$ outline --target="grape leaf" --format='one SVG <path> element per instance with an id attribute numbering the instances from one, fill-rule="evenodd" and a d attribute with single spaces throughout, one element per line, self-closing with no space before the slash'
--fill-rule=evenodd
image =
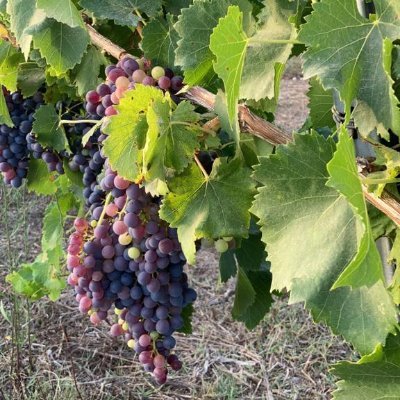
<path id="1" fill-rule="evenodd" d="M 241 98 L 259 100 L 267 97 L 271 99 L 276 95 L 276 86 L 282 74 L 275 70 L 277 63 L 285 65 L 291 53 L 292 46 L 292 42 L 296 37 L 296 30 L 294 26 L 288 22 L 290 18 L 294 16 L 296 12 L 296 3 L 288 0 L 264 0 L 265 6 L 261 14 L 258 29 L 256 33 L 248 39 L 243 73 L 241 78 L 240 95 Z"/>
<path id="2" fill-rule="evenodd" d="M 167 14 L 166 19 L 162 18 L 152 19 L 143 29 L 143 39 L 141 45 L 145 56 L 157 65 L 164 65 L 173 68 L 175 64 L 175 51 L 179 37 L 173 25 L 174 21 L 173 16 Z"/>
<path id="3" fill-rule="evenodd" d="M 315 77 L 310 80 L 310 87 L 308 92 L 310 116 L 312 123 L 314 129 L 327 127 L 332 128 L 336 126 L 332 116 L 333 96 L 331 90 L 325 91 L 320 83 Z"/>
<path id="4" fill-rule="evenodd" d="M 28 62 L 19 64 L 18 75 L 17 79 L 18 87 L 21 91 L 24 97 L 29 97 L 34 95 L 37 91 L 43 84 L 45 80 L 45 71 L 34 62 Z"/>
<path id="5" fill-rule="evenodd" d="M 332 290 L 332 286 L 357 253 L 360 218 L 345 198 L 334 189 L 326 185 L 329 178 L 326 165 L 332 159 L 335 149 L 335 144 L 332 139 L 326 140 L 316 132 L 303 135 L 296 135 L 295 142 L 285 146 L 279 146 L 275 154 L 268 157 L 260 157 L 260 165 L 256 167 L 255 178 L 262 185 L 251 210 L 260 220 L 261 229 L 268 253 L 273 278 L 272 290 L 281 290 L 285 288 L 291 291 L 290 299 L 291 303 L 303 301 L 310 310 L 316 321 L 323 321 L 329 325 L 334 333 L 343 335 L 361 354 L 373 351 L 376 345 L 384 341 L 387 335 L 396 325 L 396 311 L 390 297 L 381 280 L 369 288 L 365 287 L 357 288 L 342 287 Z"/>
<path id="6" fill-rule="evenodd" d="M 244 272 L 241 267 L 239 267 L 238 280 L 237 282 L 236 293 L 232 315 L 234 319 L 244 322 L 248 329 L 254 329 L 264 317 L 270 308 L 272 301 L 272 297 L 270 293 L 271 279 L 271 274 L 267 271 L 252 271 Z"/>
<path id="7" fill-rule="evenodd" d="M 167 191 L 166 181 L 168 177 L 171 177 L 183 171 L 193 157 L 194 152 L 198 145 L 198 130 L 195 124 L 199 119 L 198 115 L 194 110 L 194 106 L 186 101 L 181 102 L 174 111 L 171 110 L 171 102 L 156 99 L 147 111 L 147 117 L 148 131 L 146 137 L 146 142 L 143 151 L 143 173 L 146 182 L 151 184 L 145 188 L 154 196 L 159 195 L 165 195 Z M 153 180 L 158 182 L 156 186 L 152 185 Z"/>
<path id="8" fill-rule="evenodd" d="M 28 190 L 40 195 L 48 195 L 56 193 L 57 189 L 57 186 L 54 180 L 55 180 L 54 174 L 49 172 L 46 164 L 43 160 L 39 159 L 29 159 L 29 165 L 27 179 L 27 186 Z"/>
<path id="9" fill-rule="evenodd" d="M 65 279 L 56 277 L 54 277 L 54 270 L 52 266 L 45 261 L 37 260 L 29 264 L 22 264 L 18 270 L 8 275 L 7 276 L 6 281 L 12 284 L 13 288 L 16 292 L 25 296 L 32 300 L 37 300 L 47 295 L 54 301 L 58 298 L 62 290 L 66 285 Z"/>
<path id="10" fill-rule="evenodd" d="M 164 6 L 167 12 L 173 14 L 178 15 L 182 12 L 180 11 L 184 8 L 187 8 L 192 4 L 193 0 L 164 0 Z"/>
<path id="11" fill-rule="evenodd" d="M 80 0 L 80 5 L 93 13 L 95 17 L 102 19 L 112 19 L 116 23 L 120 25 L 136 26 L 141 19 L 133 13 L 137 10 L 146 14 L 151 17 L 156 15 L 161 11 L 162 1 L 160 0 Z"/>
<path id="12" fill-rule="evenodd" d="M 52 18 L 59 22 L 69 26 L 73 28 L 78 27 L 84 28 L 84 24 L 80 14 L 74 3 L 70 0 L 58 1 L 60 0 L 37 0 L 36 2 L 38 8 L 43 10 L 47 16 L 47 17 Z"/>
<path id="13" fill-rule="evenodd" d="M 398 267 L 400 262 L 400 230 L 397 230 L 395 239 L 392 245 L 392 248 L 390 253 L 388 262 L 396 262 L 396 268 L 392 280 L 389 285 L 388 289 L 392 296 L 395 304 L 400 305 L 400 268 Z"/>
<path id="14" fill-rule="evenodd" d="M 9 112 L 1 86 L 0 87 L 0 124 L 5 124 L 10 127 L 13 127 L 14 125 L 11 119 Z"/>
<path id="15" fill-rule="evenodd" d="M 368 185 L 368 190 L 373 191 L 376 195 L 380 196 L 385 188 L 386 184 L 395 182 L 400 172 L 400 154 L 395 150 L 377 143 L 374 145 L 374 149 L 376 156 L 374 163 L 375 166 L 381 167 L 385 168 L 383 170 L 379 170 L 379 169 L 375 172 L 369 173 L 365 181 Z M 376 183 L 373 182 L 376 180 Z"/>
<path id="16" fill-rule="evenodd" d="M 175 27 L 181 38 L 178 42 L 176 53 L 175 63 L 181 66 L 185 73 L 185 82 L 190 85 L 194 85 L 211 81 L 214 74 L 213 69 L 213 55 L 209 48 L 210 40 L 210 36 L 213 30 L 218 24 L 218 19 L 225 16 L 230 4 L 238 5 L 244 13 L 245 22 L 245 26 L 250 24 L 250 19 L 252 7 L 247 1 L 241 0 L 194 0 L 193 4 L 188 8 L 183 9 L 181 14 Z"/>
<path id="17" fill-rule="evenodd" d="M 41 242 L 42 248 L 42 253 L 40 253 L 33 263 L 21 265 L 19 269 L 7 276 L 7 281 L 11 283 L 17 292 L 24 295 L 33 300 L 36 300 L 46 295 L 54 301 L 59 297 L 62 290 L 66 285 L 65 279 L 62 276 L 60 268 L 62 265 L 61 260 L 64 255 L 62 244 L 64 220 L 68 211 L 75 205 L 75 201 L 74 196 L 68 192 L 57 198 L 57 201 L 50 203 L 46 210 L 43 222 L 43 230 Z"/>
<path id="18" fill-rule="evenodd" d="M 43 105 L 35 112 L 32 132 L 34 133 L 38 141 L 42 146 L 51 148 L 57 151 L 69 150 L 68 141 L 63 126 L 59 124 L 60 119 L 52 105 Z"/>
<path id="19" fill-rule="evenodd" d="M 358 250 L 355 256 L 342 273 L 332 287 L 334 289 L 339 287 L 348 285 L 353 287 L 370 286 L 380 280 L 384 282 L 382 262 L 372 234 L 368 216 L 366 202 L 362 190 L 361 182 L 357 170 L 354 145 L 352 137 L 350 137 L 345 126 L 342 125 L 339 135 L 339 140 L 336 151 L 332 159 L 327 166 L 330 178 L 326 184 L 336 189 L 347 199 L 350 205 L 354 208 L 355 214 L 360 220 L 362 227 L 357 235 L 362 235 L 359 244 Z"/>
<path id="20" fill-rule="evenodd" d="M 373 354 L 361 358 L 359 362 L 355 363 L 349 362 L 342 362 L 335 364 L 331 372 L 342 379 L 337 384 L 338 388 L 333 394 L 333 398 L 339 400 L 349 400 L 358 399 L 367 400 L 390 399 L 395 399 L 399 398 L 400 388 L 400 336 L 398 332 L 397 336 L 389 335 L 385 348 L 379 345 Z"/>
<path id="21" fill-rule="evenodd" d="M 0 39 L 0 85 L 4 85 L 8 90 L 13 91 L 17 91 L 17 85 L 18 67 L 19 63 L 23 61 L 23 56 L 18 50 L 13 47 L 11 43 Z"/>
<path id="22" fill-rule="evenodd" d="M 248 308 L 254 303 L 256 297 L 256 293 L 247 275 L 242 268 L 238 267 L 237 280 L 235 292 L 235 298 L 233 307 L 232 314 L 234 318 L 238 318 L 248 312 Z"/>
<path id="23" fill-rule="evenodd" d="M 304 65 L 305 79 L 317 75 L 325 89 L 337 88 L 346 105 L 346 114 L 350 118 L 350 109 L 352 101 L 356 98 L 358 102 L 353 113 L 356 125 L 365 136 L 376 127 L 381 134 L 385 135 L 387 129 L 391 128 L 396 132 L 400 132 L 400 112 L 397 106 L 398 102 L 394 95 L 390 74 L 391 54 L 391 45 L 390 40 L 396 40 L 400 35 L 400 21 L 398 17 L 400 10 L 400 3 L 395 0 L 379 0 L 373 1 L 377 12 L 373 19 L 367 20 L 359 14 L 356 3 L 344 0 L 324 0 L 313 4 L 314 12 L 306 18 L 307 23 L 302 26 L 299 37 L 309 48 L 304 55 Z"/>
<path id="24" fill-rule="evenodd" d="M 93 46 L 89 46 L 87 51 L 84 55 L 79 65 L 76 66 L 74 71 L 75 75 L 75 85 L 76 85 L 78 94 L 81 96 L 85 95 L 88 91 L 96 87 L 99 82 L 100 67 L 107 64 L 107 60 L 104 56 L 98 49 Z"/>
<path id="25" fill-rule="evenodd" d="M 193 304 L 190 304 L 183 308 L 181 316 L 182 316 L 184 323 L 183 327 L 177 331 L 186 334 L 191 334 L 192 332 L 192 316 L 194 311 Z"/>
<path id="26" fill-rule="evenodd" d="M 235 250 L 231 249 L 228 250 L 220 255 L 219 264 L 220 278 L 223 283 L 227 282 L 228 280 L 236 275 L 237 271 L 237 269 L 235 257 Z"/>
<path id="27" fill-rule="evenodd" d="M 195 240 L 203 237 L 214 238 L 229 236 L 239 237 L 247 235 L 250 221 L 250 215 L 248 211 L 253 197 L 254 183 L 249 179 L 250 171 L 244 167 L 238 158 L 228 163 L 225 159 L 217 159 L 214 163 L 212 171 L 209 177 L 204 177 L 196 165 L 192 164 L 180 175 L 170 181 L 170 192 L 164 197 L 160 211 L 160 217 L 169 222 L 171 226 L 178 229 L 178 234 L 183 250 L 189 263 L 194 264 L 195 260 Z"/>
<path id="28" fill-rule="evenodd" d="M 261 233 L 254 234 L 250 234 L 248 238 L 241 240 L 239 247 L 235 249 L 235 253 L 238 264 L 242 266 L 246 271 L 259 271 L 261 264 L 265 263 L 266 255 L 265 250 L 265 246 L 261 239 Z"/>
<path id="29" fill-rule="evenodd" d="M 257 100 L 268 98 L 272 99 L 276 94 L 277 82 L 281 77 L 281 72 L 274 67 L 284 64 L 290 56 L 292 46 L 290 42 L 296 35 L 295 28 L 287 21 L 292 12 L 292 4 L 287 0 L 277 0 L 269 1 L 267 7 L 269 12 L 262 15 L 260 28 L 254 36 L 250 37 L 246 35 L 242 26 L 242 14 L 237 6 L 230 6 L 226 17 L 220 19 L 210 38 L 210 49 L 215 55 L 217 60 L 214 64 L 214 69 L 223 81 L 227 95 L 229 117 L 232 124 L 237 118 L 237 104 L 239 97 Z"/>
<path id="30" fill-rule="evenodd" d="M 4 14 L 6 12 L 7 0 L 0 0 L 0 13 Z"/>
<path id="31" fill-rule="evenodd" d="M 81 60 L 84 53 L 89 42 L 89 37 L 85 29 L 78 27 L 73 28 L 48 17 L 44 22 L 30 27 L 26 31 L 33 35 L 33 39 L 34 47 L 39 50 L 41 54 L 46 60 L 49 65 L 53 68 L 56 75 L 60 75 L 73 68 Z"/>
<path id="32" fill-rule="evenodd" d="M 220 19 L 218 24 L 210 38 L 210 49 L 215 55 L 217 60 L 214 64 L 214 70 L 224 82 L 226 92 L 228 113 L 231 126 L 236 123 L 238 110 L 237 105 L 239 96 L 240 82 L 240 78 L 242 74 L 244 63 L 246 44 L 247 38 L 242 28 L 242 14 L 238 6 L 230 6 L 226 17 Z"/>
<path id="33" fill-rule="evenodd" d="M 7 12 L 10 16 L 10 27 L 15 36 L 17 41 L 21 48 L 26 60 L 28 60 L 32 41 L 32 35 L 26 31 L 32 25 L 36 25 L 44 21 L 46 17 L 45 13 L 41 10 L 36 9 L 36 0 L 8 0 L 7 5 Z"/>
<path id="34" fill-rule="evenodd" d="M 147 122 L 143 113 L 147 111 L 151 104 L 157 99 L 162 100 L 164 97 L 161 91 L 153 87 L 137 85 L 135 89 L 126 92 L 116 109 L 118 110 L 118 114 L 110 118 L 110 122 L 106 125 L 105 130 L 109 137 L 104 141 L 104 153 L 109 158 L 109 162 L 112 168 L 121 176 L 132 181 L 136 180 L 139 176 L 139 170 L 138 166 L 139 160 L 139 152 L 143 149 L 148 128 Z"/>

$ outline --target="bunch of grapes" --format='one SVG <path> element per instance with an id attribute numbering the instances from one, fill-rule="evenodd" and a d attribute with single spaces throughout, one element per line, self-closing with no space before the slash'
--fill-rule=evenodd
<path id="1" fill-rule="evenodd" d="M 67 129 L 70 137 L 74 136 L 78 138 L 73 149 L 73 155 L 69 162 L 69 166 L 72 171 L 79 171 L 83 173 L 83 183 L 85 187 L 83 193 L 86 200 L 86 204 L 91 210 L 99 206 L 104 202 L 105 196 L 105 192 L 98 186 L 97 178 L 102 172 L 105 159 L 102 155 L 101 148 L 101 144 L 105 137 L 99 129 L 89 140 L 83 149 L 81 144 L 82 138 L 91 128 L 85 124 L 77 124 Z M 72 136 L 72 130 L 76 134 Z"/>
<path id="2" fill-rule="evenodd" d="M 42 159 L 47 165 L 49 172 L 57 171 L 60 174 L 64 174 L 63 159 L 62 155 L 53 150 L 49 148 L 44 148 L 37 140 L 33 132 L 29 132 L 26 137 L 27 148 L 31 153 L 33 158 L 38 159 Z"/>
<path id="3" fill-rule="evenodd" d="M 7 107 L 14 125 L 12 128 L 4 124 L 0 126 L 0 171 L 2 174 L 6 185 L 10 185 L 16 188 L 20 187 L 27 175 L 28 169 L 29 150 L 26 137 L 30 132 L 32 128 L 33 118 L 35 111 L 43 102 L 43 98 L 42 93 L 38 92 L 32 97 L 25 100 L 20 92 L 10 93 L 2 88 L 5 98 Z"/>
<path id="4" fill-rule="evenodd" d="M 119 318 L 118 322 L 112 324 L 110 333 L 114 336 L 124 336 L 128 346 L 135 350 L 146 371 L 152 372 L 157 382 L 161 384 L 166 381 L 168 364 L 173 370 L 181 369 L 181 363 L 176 355 L 171 353 L 176 343 L 173 333 L 181 329 L 184 323 L 182 316 L 183 309 L 196 300 L 196 292 L 188 286 L 188 277 L 183 271 L 185 260 L 178 240 L 176 230 L 169 228 L 167 224 L 158 217 L 159 199 L 150 197 L 139 186 L 120 177 L 107 166 L 104 178 L 100 181 L 100 186 L 107 194 L 107 199 L 104 204 L 93 209 L 90 222 L 79 218 L 75 222 L 75 231 L 69 239 L 67 267 L 70 272 L 68 283 L 75 287 L 77 301 L 81 312 L 90 314 L 91 323 L 97 324 L 109 317 L 109 311 L 113 306 Z"/>
<path id="5" fill-rule="evenodd" d="M 150 62 L 142 58 L 137 60 L 131 56 L 126 56 L 115 65 L 111 65 L 107 66 L 106 71 L 107 78 L 105 83 L 101 84 L 94 90 L 88 92 L 86 96 L 86 110 L 90 115 L 99 117 L 115 115 L 117 113 L 114 106 L 118 104 L 125 91 L 134 88 L 136 84 L 140 84 L 159 87 L 161 90 L 170 92 L 175 102 L 180 102 L 175 94 L 183 88 L 183 79 L 179 76 L 175 76 L 171 69 L 158 66 L 151 68 Z"/>

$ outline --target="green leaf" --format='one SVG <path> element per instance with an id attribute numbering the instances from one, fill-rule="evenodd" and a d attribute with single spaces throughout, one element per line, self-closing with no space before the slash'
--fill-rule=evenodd
<path id="1" fill-rule="evenodd" d="M 143 29 L 143 39 L 141 44 L 145 57 L 151 60 L 156 65 L 161 65 L 173 68 L 175 64 L 175 51 L 179 37 L 173 25 L 174 21 L 173 16 L 167 14 L 166 19 L 162 18 L 152 19 Z"/>
<path id="2" fill-rule="evenodd" d="M 236 287 L 235 294 L 235 298 L 233 307 L 232 312 L 233 317 L 237 319 L 238 318 L 243 315 L 247 312 L 249 307 L 254 303 L 256 297 L 256 293 L 246 273 L 239 266 L 238 270 Z"/>
<path id="3" fill-rule="evenodd" d="M 75 85 L 76 85 L 78 94 L 81 96 L 85 95 L 89 91 L 96 87 L 99 82 L 100 67 L 107 64 L 107 60 L 104 56 L 98 49 L 93 46 L 89 46 L 87 51 L 84 55 L 79 65 L 76 66 L 74 71 L 75 75 Z"/>
<path id="4" fill-rule="evenodd" d="M 169 222 L 171 226 L 178 229 L 178 235 L 182 245 L 183 251 L 189 263 L 194 264 L 195 260 L 195 240 L 203 237 L 216 238 L 228 236 L 241 237 L 247 236 L 250 219 L 249 209 L 253 196 L 254 184 L 250 178 L 250 171 L 244 167 L 239 159 L 227 163 L 226 160 L 217 159 L 214 163 L 212 171 L 209 177 L 204 177 L 197 166 L 193 164 L 186 169 L 183 174 L 171 180 L 170 187 L 171 192 L 167 194 L 163 200 L 160 212 L 160 217 Z"/>
<path id="5" fill-rule="evenodd" d="M 78 10 L 74 4 L 71 0 L 65 0 L 61 1 L 57 0 L 37 0 L 36 2 L 38 8 L 43 10 L 47 16 L 47 17 L 52 18 L 59 22 L 69 26 L 73 28 L 76 27 L 80 27 L 84 28 L 84 24 L 80 14 Z"/>
<path id="6" fill-rule="evenodd" d="M 310 80 L 310 88 L 308 92 L 308 96 L 310 100 L 309 105 L 310 112 L 310 116 L 312 123 L 314 129 L 327 127 L 332 128 L 336 126 L 332 116 L 333 96 L 331 90 L 326 91 L 315 77 Z"/>
<path id="7" fill-rule="evenodd" d="M 398 102 L 394 95 L 390 73 L 392 41 L 400 38 L 400 21 L 398 17 L 400 10 L 400 3 L 395 0 L 378 0 L 374 1 L 376 12 L 374 19 L 368 20 L 360 15 L 355 2 L 344 0 L 323 0 L 313 4 L 314 11 L 307 19 L 307 23 L 302 26 L 299 38 L 309 47 L 304 56 L 304 65 L 305 79 L 314 76 L 319 77 L 323 86 L 326 90 L 336 88 L 345 102 L 347 115 L 349 119 L 352 100 L 357 99 L 357 104 L 353 113 L 356 125 L 365 136 L 376 127 L 383 136 L 390 127 L 395 132 L 400 132 L 400 112 L 397 106 Z M 371 54 L 374 54 L 374 62 L 371 62 Z"/>
<path id="8" fill-rule="evenodd" d="M 366 202 L 363 194 L 361 182 L 357 170 L 354 145 L 353 139 L 349 135 L 346 128 L 343 125 L 339 134 L 339 140 L 336 151 L 331 161 L 328 163 L 327 168 L 330 175 L 327 185 L 332 187 L 339 191 L 347 200 L 354 210 L 356 217 L 362 222 L 358 234 L 360 235 L 358 251 L 353 259 L 346 267 L 332 287 L 332 289 L 347 285 L 352 287 L 371 286 L 380 280 L 384 282 L 382 262 L 376 246 L 370 225 L 367 210 Z"/>
<path id="9" fill-rule="evenodd" d="M 37 91 L 43 84 L 45 80 L 45 71 L 34 62 L 27 62 L 19 64 L 18 75 L 17 79 L 18 83 L 18 86 L 22 93 L 24 97 L 30 97 L 34 95 Z"/>
<path id="10" fill-rule="evenodd" d="M 82 147 L 85 147 L 87 143 L 88 143 L 90 139 L 98 130 L 102 125 L 103 124 L 103 120 L 99 120 L 95 125 L 93 125 L 89 131 L 85 133 L 85 134 L 82 138 L 81 144 L 82 142 Z"/>
<path id="11" fill-rule="evenodd" d="M 223 252 L 220 256 L 219 265 L 220 276 L 221 282 L 225 283 L 226 282 L 231 278 L 235 276 L 237 272 L 237 269 L 235 257 L 235 251 L 231 249 L 230 249 L 224 253 Z"/>
<path id="12" fill-rule="evenodd" d="M 127 91 L 117 107 L 118 114 L 110 118 L 109 122 L 104 131 L 110 136 L 104 141 L 104 151 L 109 160 L 111 166 L 118 174 L 126 179 L 133 181 L 137 179 L 139 174 L 138 161 L 139 163 L 139 152 L 144 146 L 144 142 L 148 128 L 146 120 L 143 116 L 153 102 L 157 99 L 162 100 L 164 97 L 161 91 L 155 88 L 141 85 L 137 85 L 134 90 Z"/>
<path id="13" fill-rule="evenodd" d="M 193 306 L 194 305 L 190 304 L 183 308 L 181 317 L 182 316 L 184 323 L 183 327 L 177 331 L 186 334 L 191 334 L 192 332 L 192 317 L 194 310 Z"/>
<path id="14" fill-rule="evenodd" d="M 395 304 L 400 305 L 400 268 L 398 267 L 400 262 L 400 235 L 399 230 L 397 230 L 395 239 L 392 245 L 392 248 L 390 253 L 388 262 L 396 262 L 396 268 L 392 280 L 389 285 L 388 289 L 392 296 Z"/>
<path id="15" fill-rule="evenodd" d="M 217 60 L 214 64 L 214 70 L 223 81 L 227 95 L 228 111 L 231 125 L 237 122 L 237 104 L 239 97 L 244 98 L 258 100 L 266 98 L 272 99 L 276 95 L 283 69 L 275 66 L 282 66 L 290 56 L 292 46 L 291 41 L 296 35 L 295 29 L 288 21 L 289 15 L 293 12 L 291 3 L 287 0 L 268 1 L 267 11 L 262 15 L 260 28 L 256 34 L 250 38 L 246 35 L 242 26 L 242 14 L 237 6 L 229 6 L 227 17 L 221 18 L 210 39 L 210 49 L 215 55 Z"/>
<path id="16" fill-rule="evenodd" d="M 249 37 L 247 47 L 240 89 L 240 98 L 259 100 L 267 97 L 270 99 L 277 95 L 276 89 L 283 71 L 279 71 L 279 64 L 285 65 L 290 56 L 293 45 L 292 43 L 296 36 L 296 29 L 288 20 L 296 14 L 296 3 L 289 0 L 264 0 L 265 6 L 259 18 L 259 26 L 254 36 Z"/>
<path id="17" fill-rule="evenodd" d="M 364 357 L 358 363 L 346 362 L 335 364 L 331 372 L 343 380 L 337 383 L 338 388 L 334 393 L 333 398 L 339 400 L 351 400 L 358 399 L 367 400 L 390 399 L 395 399 L 399 398 L 400 388 L 400 335 L 395 336 L 389 336 L 385 347 L 378 346 L 374 353 Z"/>
<path id="18" fill-rule="evenodd" d="M 240 80 L 242 74 L 247 43 L 247 38 L 242 28 L 242 14 L 238 6 L 230 6 L 226 17 L 220 19 L 218 24 L 210 38 L 210 49 L 215 55 L 217 60 L 214 64 L 214 69 L 224 83 L 227 95 L 227 103 L 228 113 L 231 125 L 236 124 L 238 110 L 237 105 L 239 96 Z"/>
<path id="19" fill-rule="evenodd" d="M 60 75 L 71 69 L 80 62 L 89 42 L 89 37 L 85 29 L 78 27 L 73 28 L 48 17 L 44 22 L 29 28 L 28 32 L 33 35 L 33 39 L 34 47 L 40 51 L 41 55 L 45 58 L 47 62 L 54 70 L 55 74 Z"/>
<path id="20" fill-rule="evenodd" d="M 42 146 L 50 148 L 60 152 L 66 149 L 69 150 L 68 141 L 63 126 L 59 124 L 60 119 L 52 105 L 42 105 L 36 112 L 34 117 L 35 119 L 32 131 L 35 135 L 38 141 Z"/>
<path id="21" fill-rule="evenodd" d="M 28 28 L 32 25 L 36 25 L 39 24 L 45 20 L 46 16 L 44 12 L 36 8 L 36 0 L 8 0 L 7 5 L 7 12 L 10 16 L 10 27 L 15 36 L 17 41 L 21 48 L 26 60 L 28 60 L 32 41 L 32 35 L 28 32 Z"/>
<path id="22" fill-rule="evenodd" d="M 146 142 L 143 151 L 143 172 L 145 181 L 150 183 L 154 180 L 165 183 L 165 185 L 157 185 L 158 190 L 151 189 L 151 186 L 145 188 L 153 195 L 165 195 L 167 191 L 166 189 L 166 182 L 167 178 L 178 174 L 184 170 L 192 159 L 196 148 L 199 146 L 197 138 L 198 134 L 198 130 L 195 124 L 199 120 L 199 116 L 194 110 L 194 106 L 186 101 L 181 102 L 175 110 L 171 110 L 171 102 L 161 100 L 157 98 L 147 111 L 147 117 L 148 131 L 146 137 Z"/>
<path id="23" fill-rule="evenodd" d="M 246 273 L 248 280 L 252 286 L 254 294 L 254 300 L 246 309 L 243 313 L 237 314 L 232 311 L 233 317 L 238 320 L 245 323 L 245 324 L 248 329 L 253 329 L 258 325 L 270 308 L 273 301 L 270 291 L 271 282 L 272 278 L 270 273 L 267 271 L 250 271 Z M 235 303 L 240 300 L 235 298 Z"/>
<path id="24" fill-rule="evenodd" d="M 135 11 L 139 11 L 151 16 L 157 15 L 161 10 L 162 3 L 161 0 L 80 0 L 80 5 L 93 13 L 96 18 L 105 19 L 112 19 L 116 23 L 120 25 L 124 25 L 136 27 L 140 19 L 135 13 Z"/>
<path id="25" fill-rule="evenodd" d="M 178 16 L 183 8 L 187 8 L 192 4 L 193 0 L 164 0 L 164 6 L 167 12 Z"/>
<path id="26" fill-rule="evenodd" d="M 264 263 L 266 258 L 265 246 L 261 239 L 261 232 L 256 234 L 250 234 L 248 238 L 243 239 L 240 243 L 240 247 L 235 249 L 235 253 L 238 264 L 247 271 L 260 271 L 260 265 Z"/>
<path id="27" fill-rule="evenodd" d="M 381 211 L 370 204 L 367 204 L 368 208 L 368 213 L 373 236 L 375 240 L 383 236 L 390 236 L 395 231 L 397 227 L 395 223 L 390 219 Z"/>
<path id="28" fill-rule="evenodd" d="M 50 173 L 46 164 L 43 160 L 39 159 L 29 159 L 29 165 L 27 179 L 27 186 L 28 190 L 40 195 L 48 195 L 56 193 L 57 189 L 57 186 L 54 180 L 55 180 L 54 174 Z"/>
<path id="29" fill-rule="evenodd" d="M 17 90 L 17 86 L 18 66 L 23 60 L 23 56 L 18 50 L 13 47 L 11 43 L 0 39 L 0 85 L 4 85 L 7 89 L 13 92 Z"/>
<path id="30" fill-rule="evenodd" d="M 194 0 L 193 4 L 188 8 L 183 9 L 181 14 L 175 27 L 181 38 L 178 42 L 178 47 L 176 53 L 175 63 L 181 66 L 185 73 L 185 84 L 194 85 L 211 81 L 214 74 L 213 69 L 213 55 L 209 48 L 211 34 L 213 30 L 218 24 L 218 20 L 226 15 L 229 5 L 234 4 L 239 5 L 241 9 L 245 14 L 246 23 L 249 24 L 250 16 L 252 7 L 247 1 L 239 0 Z"/>
<path id="31" fill-rule="evenodd" d="M 2 88 L 0 86 L 0 124 L 5 124 L 10 127 L 13 127 L 14 125 L 11 119 L 7 105 L 5 99 Z"/>
<path id="32" fill-rule="evenodd" d="M 332 139 L 325 140 L 320 134 L 314 133 L 303 135 L 296 135 L 294 143 L 278 147 L 276 153 L 268 157 L 260 157 L 260 165 L 256 167 L 255 177 L 262 185 L 251 210 L 260 220 L 261 229 L 268 253 L 273 278 L 272 289 L 280 291 L 286 288 L 291 291 L 290 299 L 291 303 L 304 301 L 316 321 L 323 321 L 329 325 L 334 333 L 343 335 L 345 339 L 351 342 L 360 353 L 367 353 L 373 351 L 376 345 L 384 341 L 388 333 L 397 325 L 395 308 L 389 294 L 380 281 L 371 287 L 352 288 L 344 287 L 331 290 L 332 286 L 357 253 L 359 243 L 360 221 L 354 210 L 345 197 L 326 184 L 329 178 L 327 164 L 332 158 L 336 149 Z"/>

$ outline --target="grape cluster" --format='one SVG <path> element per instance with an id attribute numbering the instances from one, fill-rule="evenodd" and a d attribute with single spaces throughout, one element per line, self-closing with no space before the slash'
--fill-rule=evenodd
<path id="1" fill-rule="evenodd" d="M 78 142 L 74 147 L 73 156 L 69 162 L 69 166 L 72 171 L 79 171 L 83 173 L 83 183 L 85 187 L 83 191 L 87 206 L 91 209 L 93 209 L 101 205 L 105 198 L 105 192 L 98 186 L 97 178 L 102 172 L 105 159 L 102 154 L 100 145 L 106 136 L 99 130 L 92 135 L 84 148 L 82 148 L 81 143 L 82 137 L 92 128 L 84 124 L 76 124 L 75 126 L 68 129 L 73 129 L 75 133 L 79 138 Z M 69 136 L 72 136 L 70 131 Z"/>
<path id="2" fill-rule="evenodd" d="M 60 174 L 64 174 L 63 157 L 55 151 L 49 148 L 44 148 L 37 140 L 33 132 L 29 132 L 26 137 L 27 148 L 31 153 L 33 158 L 38 159 L 42 159 L 47 165 L 49 172 L 57 171 Z"/>
<path id="3" fill-rule="evenodd" d="M 142 58 L 137 60 L 131 56 L 126 56 L 115 65 L 110 65 L 106 67 L 106 71 L 107 78 L 106 82 L 101 84 L 94 90 L 88 92 L 86 96 L 86 110 L 90 115 L 99 117 L 115 115 L 117 113 L 114 106 L 118 104 L 125 91 L 134 88 L 136 84 L 140 84 L 158 87 L 164 91 L 169 91 L 175 102 L 180 102 L 175 94 L 183 88 L 183 79 L 179 76 L 175 76 L 171 69 L 158 66 L 151 68 L 150 62 Z"/>
<path id="4" fill-rule="evenodd" d="M 105 175 L 99 184 L 107 194 L 107 199 L 104 204 L 93 209 L 90 222 L 79 218 L 75 222 L 75 231 L 69 239 L 67 266 L 70 272 L 68 283 L 75 286 L 76 296 L 81 312 L 90 314 L 91 323 L 97 324 L 108 318 L 108 311 L 113 307 L 120 320 L 111 325 L 110 333 L 114 336 L 124 336 L 128 346 L 135 350 L 146 371 L 152 372 L 157 382 L 161 384 L 166 381 L 169 366 L 175 370 L 181 369 L 181 363 L 176 355 L 171 353 L 176 343 L 173 333 L 183 327 L 184 322 L 182 316 L 183 309 L 196 300 L 196 292 L 188 286 L 188 277 L 183 271 L 185 259 L 177 238 L 177 232 L 158 217 L 159 200 L 148 195 L 139 186 L 120 177 L 107 166 Z"/>
<path id="5" fill-rule="evenodd" d="M 0 171 L 2 174 L 6 185 L 10 185 L 16 188 L 20 187 L 27 175 L 29 153 L 26 136 L 31 132 L 34 112 L 43 102 L 43 97 L 40 92 L 36 93 L 32 98 L 24 99 L 20 92 L 10 93 L 3 89 L 7 107 L 14 125 L 12 128 L 4 124 L 0 126 Z"/>

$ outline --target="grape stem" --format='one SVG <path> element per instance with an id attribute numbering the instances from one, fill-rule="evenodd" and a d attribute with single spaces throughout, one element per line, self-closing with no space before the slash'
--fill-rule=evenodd
<path id="1" fill-rule="evenodd" d="M 201 163 L 196 154 L 194 155 L 194 159 L 199 168 L 202 172 L 206 180 L 210 179 L 208 174 Z"/>
<path id="2" fill-rule="evenodd" d="M 106 212 L 106 207 L 111 201 L 112 197 L 112 193 L 108 193 L 107 198 L 106 196 L 105 202 L 103 208 L 103 210 L 98 221 L 97 226 L 101 225 L 104 219 Z"/>
<path id="3" fill-rule="evenodd" d="M 59 125 L 68 125 L 85 124 L 94 124 L 94 125 L 99 123 L 99 120 L 92 120 L 85 119 L 81 120 L 60 120 Z"/>
<path id="4" fill-rule="evenodd" d="M 268 142 L 274 145 L 291 143 L 292 136 L 269 122 L 255 115 L 245 105 L 239 105 L 239 120 L 242 131 L 247 132 Z M 364 195 L 367 200 L 385 214 L 398 225 L 400 225 L 400 203 L 392 194 L 385 190 L 380 197 L 368 191 L 367 185 L 362 185 Z M 91 39 L 92 43 L 108 53 L 117 59 L 121 58 L 128 53 L 122 48 L 112 42 L 100 34 L 91 25 L 86 25 Z M 186 98 L 195 103 L 209 110 L 213 110 L 216 96 L 203 88 L 197 86 L 189 89 L 186 94 Z M 198 159 L 196 162 L 200 167 Z M 204 174 L 204 168 L 201 168 Z"/>

